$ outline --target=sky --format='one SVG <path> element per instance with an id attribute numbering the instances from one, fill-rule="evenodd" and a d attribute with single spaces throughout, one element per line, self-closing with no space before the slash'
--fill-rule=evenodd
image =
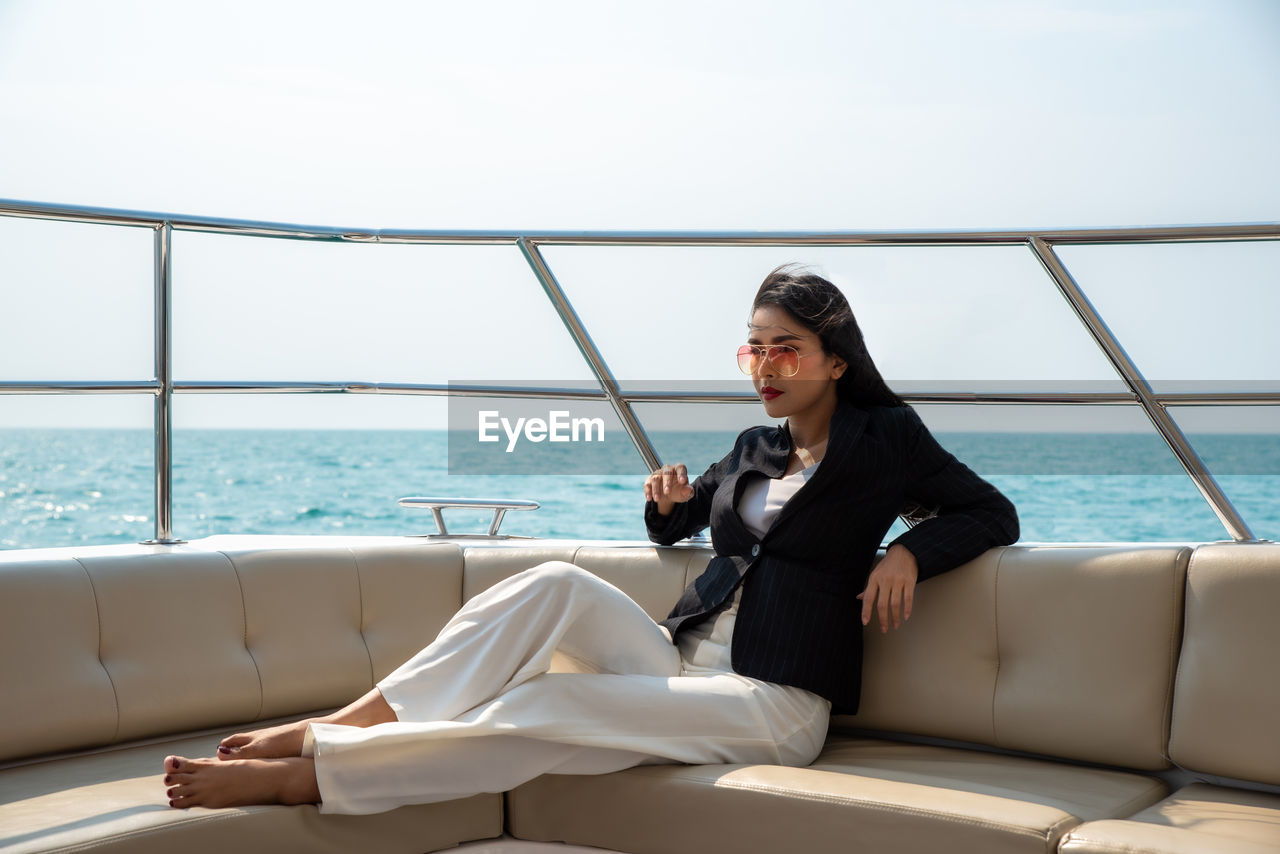
<path id="1" fill-rule="evenodd" d="M 1176 2 L 601 2 L 228 2 L 213 4 L 0 0 L 0 199 L 362 228 L 658 230 L 830 230 L 1038 228 L 1280 221 L 1280 1 Z M 894 384 L 986 388 L 1009 382 L 1112 383 L 1116 378 L 1027 249 L 659 249 L 562 247 L 545 254 L 615 374 L 625 383 L 745 387 L 732 362 L 755 286 L 774 265 L 798 260 L 831 277 L 850 297 L 883 374 Z M 591 376 L 515 248 L 328 245 L 179 233 L 173 239 L 176 379 L 570 382 Z M 1280 350 L 1272 330 L 1280 305 L 1280 243 L 1062 248 L 1061 257 L 1156 388 L 1280 385 Z M 0 218 L 0 380 L 152 378 L 150 232 Z M 443 427 L 444 400 L 359 396 L 182 396 L 175 397 L 175 426 Z M 148 397 L 0 397 L 0 426 L 150 426 Z M 1068 425 L 1056 408 L 931 409 L 941 427 L 1145 429 L 1132 412 L 1088 410 Z M 1274 429 L 1277 406 L 1180 414 L 1199 429 Z M 656 424 L 702 421 L 688 409 L 656 415 Z M 754 424 L 763 413 L 747 405 L 730 417 Z"/>

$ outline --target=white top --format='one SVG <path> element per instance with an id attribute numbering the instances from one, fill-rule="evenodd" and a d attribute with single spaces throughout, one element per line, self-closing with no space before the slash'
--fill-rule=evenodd
<path id="1" fill-rule="evenodd" d="M 737 508 L 739 515 L 748 529 L 758 539 L 763 538 L 784 504 L 804 485 L 817 469 L 819 462 L 814 465 L 778 479 L 755 478 L 744 489 Z"/>
<path id="2" fill-rule="evenodd" d="M 731 671 L 731 640 L 742 589 L 740 585 L 728 604 L 714 617 L 681 634 L 678 644 L 685 672 L 692 674 Z M 781 508 L 810 478 L 820 463 L 778 479 L 754 478 L 742 492 L 737 509 L 746 527 L 758 538 L 762 538 L 774 521 Z"/>

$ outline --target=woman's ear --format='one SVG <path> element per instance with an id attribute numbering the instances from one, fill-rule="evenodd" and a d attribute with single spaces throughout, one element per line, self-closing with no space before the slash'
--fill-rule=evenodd
<path id="1" fill-rule="evenodd" d="M 834 357 L 834 363 L 832 369 L 832 379 L 839 379 L 847 369 L 848 366 L 846 362 L 838 357 Z"/>

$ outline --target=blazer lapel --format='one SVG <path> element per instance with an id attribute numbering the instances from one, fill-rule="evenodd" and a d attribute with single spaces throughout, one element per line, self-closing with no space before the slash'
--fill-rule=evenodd
<path id="1" fill-rule="evenodd" d="M 736 510 L 748 477 L 758 474 L 770 478 L 782 477 L 790 451 L 790 438 L 784 426 L 765 436 L 745 453 L 738 470 L 729 475 L 714 495 L 711 515 L 716 524 L 712 526 L 713 538 L 719 546 L 718 550 L 726 554 L 746 554 L 756 538 L 749 532 Z"/>

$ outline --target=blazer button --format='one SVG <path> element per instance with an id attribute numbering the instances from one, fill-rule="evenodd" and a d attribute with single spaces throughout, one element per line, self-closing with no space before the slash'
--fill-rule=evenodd
<path id="1" fill-rule="evenodd" d="M 751 549 L 751 553 L 752 557 L 758 556 L 760 552 L 760 546 L 758 543 L 753 545 Z"/>

